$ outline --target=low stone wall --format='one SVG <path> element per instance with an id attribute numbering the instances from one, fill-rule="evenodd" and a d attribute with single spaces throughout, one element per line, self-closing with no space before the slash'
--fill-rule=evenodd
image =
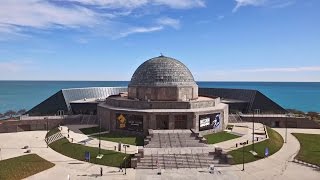
<path id="1" fill-rule="evenodd" d="M 241 118 L 243 121 L 252 122 L 253 120 L 258 123 L 261 123 L 270 127 L 276 127 L 285 128 L 287 124 L 288 129 L 289 128 L 297 128 L 316 129 L 320 129 L 320 125 L 314 121 L 309 119 L 305 117 L 253 117 L 241 117 Z"/>
<path id="2" fill-rule="evenodd" d="M 7 133 L 16 132 L 27 131 L 42 130 L 46 130 L 47 128 L 47 120 L 41 119 L 42 120 L 39 119 L 35 120 L 5 120 L 0 122 L 0 133 Z M 58 125 L 63 123 L 63 119 L 52 119 L 48 120 L 48 129 L 51 129 L 58 126 Z"/>
<path id="3" fill-rule="evenodd" d="M 206 100 L 200 101 L 145 101 L 133 100 L 120 97 L 116 97 L 112 98 L 113 97 L 106 99 L 106 104 L 110 105 L 110 106 L 126 108 L 143 109 L 190 109 L 208 107 L 214 107 L 215 105 L 215 99 Z"/>

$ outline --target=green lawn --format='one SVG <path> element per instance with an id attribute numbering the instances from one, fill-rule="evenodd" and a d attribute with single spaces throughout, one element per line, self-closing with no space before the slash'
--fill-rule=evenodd
<path id="1" fill-rule="evenodd" d="M 86 151 L 90 152 L 91 156 L 91 163 L 104 165 L 109 166 L 118 167 L 125 162 L 123 160 L 125 156 L 127 156 L 127 160 L 128 159 L 132 156 L 130 155 L 125 155 L 124 153 L 116 152 L 117 151 L 105 150 L 101 149 L 101 154 L 103 154 L 104 155 L 102 159 L 98 159 L 96 158 L 98 154 L 98 148 L 90 147 L 78 144 L 71 143 L 65 138 L 64 138 L 50 144 L 49 146 L 54 150 L 66 156 L 83 161 L 85 161 L 85 153 Z M 130 163 L 130 159 L 129 161 L 126 163 Z"/>
<path id="2" fill-rule="evenodd" d="M 264 158 L 265 148 L 268 147 L 269 151 L 269 156 L 275 153 L 280 150 L 283 144 L 283 139 L 281 135 L 274 130 L 270 129 L 272 128 L 267 127 L 267 130 L 269 135 L 269 139 L 261 142 L 255 143 L 254 148 L 255 146 L 255 151 L 258 155 L 257 156 L 251 155 L 253 154 L 248 151 L 252 150 L 252 145 L 251 145 L 244 147 L 244 161 L 245 163 L 255 161 Z M 242 162 L 242 153 L 243 148 L 239 148 L 239 149 L 234 150 L 227 153 L 233 156 L 233 164 L 241 164 Z"/>
<path id="3" fill-rule="evenodd" d="M 27 154 L 29 155 L 25 155 L 13 158 L 0 161 L 0 179 L 3 180 L 16 180 L 23 179 L 32 175 L 36 174 L 40 172 L 48 169 L 54 166 L 54 164 L 50 162 L 47 161 L 39 156 L 35 154 Z"/>
<path id="4" fill-rule="evenodd" d="M 79 129 L 81 132 L 87 135 L 97 133 L 99 133 L 99 127 L 92 127 L 88 128 L 85 128 Z M 105 128 L 101 128 L 101 132 L 103 132 L 107 130 Z"/>
<path id="5" fill-rule="evenodd" d="M 318 134 L 309 134 L 293 133 L 293 135 L 297 138 L 300 143 L 300 150 L 297 156 L 295 157 L 299 160 L 313 164 L 320 165 L 320 135 Z"/>
<path id="6" fill-rule="evenodd" d="M 227 132 L 223 131 L 221 132 L 216 133 L 212 134 L 210 134 L 203 136 L 208 140 L 208 144 L 213 144 L 229 140 L 234 139 L 239 137 L 241 137 L 233 134 L 231 134 Z"/>
<path id="7" fill-rule="evenodd" d="M 144 142 L 144 138 L 141 136 L 139 136 L 125 135 L 113 132 L 114 133 L 109 133 L 101 134 L 101 140 L 103 140 L 115 142 L 120 142 L 126 144 L 141 146 L 143 146 Z M 92 137 L 98 138 L 99 136 L 100 135 L 95 135 Z"/>

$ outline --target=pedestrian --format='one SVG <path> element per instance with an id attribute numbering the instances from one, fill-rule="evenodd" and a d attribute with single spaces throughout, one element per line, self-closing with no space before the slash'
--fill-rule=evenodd
<path id="1" fill-rule="evenodd" d="M 123 172 L 122 165 L 121 163 L 120 165 L 119 172 Z"/>
<path id="2" fill-rule="evenodd" d="M 100 167 L 100 176 L 104 175 L 103 174 L 103 169 L 104 168 Z"/>

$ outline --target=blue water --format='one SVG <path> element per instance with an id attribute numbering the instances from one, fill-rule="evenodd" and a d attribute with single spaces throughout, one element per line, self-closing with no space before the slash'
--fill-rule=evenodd
<path id="1" fill-rule="evenodd" d="M 104 86 L 108 87 L 127 86 L 129 82 L 123 81 L 0 81 L 0 114 L 8 110 L 30 109 L 58 91 L 64 88 L 96 87 Z M 198 82 L 199 87 L 235 88 L 242 89 L 254 89 L 258 90 L 285 108 L 298 109 L 306 112 L 309 111 L 315 111 L 320 112 L 320 83 L 318 82 L 311 83 L 299 82 Z"/>

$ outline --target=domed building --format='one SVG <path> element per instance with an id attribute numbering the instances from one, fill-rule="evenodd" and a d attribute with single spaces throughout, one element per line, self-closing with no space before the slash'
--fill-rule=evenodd
<path id="1" fill-rule="evenodd" d="M 117 95 L 109 96 L 104 103 L 99 104 L 97 110 L 97 114 L 102 126 L 110 131 L 128 132 L 135 133 L 146 134 L 149 129 L 190 129 L 201 134 L 206 134 L 212 132 L 217 132 L 224 129 L 228 121 L 228 105 L 220 102 L 220 98 L 206 97 L 198 96 L 198 87 L 190 70 L 181 62 L 175 59 L 161 55 L 146 61 L 138 67 L 134 73 L 128 86 L 128 92 L 124 92 Z"/>

